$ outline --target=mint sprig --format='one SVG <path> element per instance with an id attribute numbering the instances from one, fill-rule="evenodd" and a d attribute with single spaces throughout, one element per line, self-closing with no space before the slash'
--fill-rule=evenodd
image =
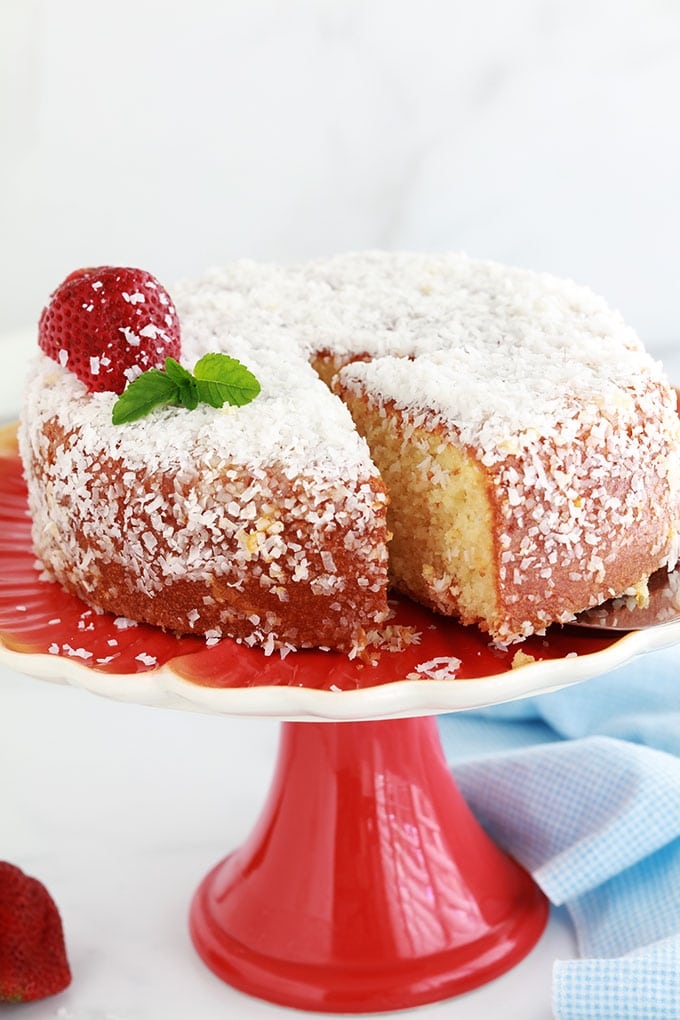
<path id="1" fill-rule="evenodd" d="M 193 374 L 171 357 L 166 358 L 164 369 L 153 368 L 145 372 L 129 384 L 113 406 L 112 423 L 117 425 L 137 420 L 146 416 L 156 407 L 165 404 L 180 406 L 193 411 L 201 402 L 220 409 L 226 402 L 231 405 L 242 406 L 253 400 L 260 392 L 260 384 L 253 374 L 238 360 L 220 353 L 210 353 L 203 356 L 195 365 Z"/>

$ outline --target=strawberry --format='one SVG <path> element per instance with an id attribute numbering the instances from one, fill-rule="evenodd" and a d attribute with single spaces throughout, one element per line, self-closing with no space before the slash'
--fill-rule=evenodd
<path id="1" fill-rule="evenodd" d="M 140 269 L 104 266 L 80 269 L 70 274 L 52 294 L 40 317 L 38 342 L 41 349 L 54 360 L 70 369 L 85 385 L 90 392 L 111 391 L 122 393 L 127 383 L 149 368 L 163 368 L 167 356 L 179 359 L 181 351 L 179 320 L 169 295 L 152 275 Z"/>
<path id="2" fill-rule="evenodd" d="M 55 994 L 66 988 L 72 979 L 66 955 L 61 920 L 56 905 L 43 885 L 34 878 L 27 876 L 17 867 L 6 862 L 0 862 L 0 1003 L 31 1001 Z"/>

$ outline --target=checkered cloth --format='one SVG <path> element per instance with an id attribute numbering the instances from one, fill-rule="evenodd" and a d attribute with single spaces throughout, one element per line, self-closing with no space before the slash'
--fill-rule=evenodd
<path id="1" fill-rule="evenodd" d="M 581 959 L 555 962 L 553 977 L 553 1014 L 560 1020 L 680 1020 L 680 653 L 671 650 L 650 656 L 616 672 L 558 692 L 480 712 L 444 716 L 439 721 L 444 747 L 463 793 L 482 825 L 529 870 L 553 904 L 565 904 L 574 922 Z"/>

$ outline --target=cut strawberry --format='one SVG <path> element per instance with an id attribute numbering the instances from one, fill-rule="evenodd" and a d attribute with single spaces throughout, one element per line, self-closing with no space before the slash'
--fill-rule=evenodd
<path id="1" fill-rule="evenodd" d="M 66 955 L 61 919 L 57 907 L 44 886 L 34 878 L 28 876 L 15 866 L 6 862 L 0 862 L 0 1003 L 33 1001 L 58 993 L 70 985 L 71 975 Z"/>
<path id="2" fill-rule="evenodd" d="M 54 292 L 42 313 L 39 324 L 39 346 L 50 357 L 73 372 L 91 392 L 108 391 L 122 393 L 127 383 L 149 368 L 163 368 L 167 356 L 179 359 L 181 352 L 180 331 L 178 317 L 168 293 L 152 275 L 140 269 L 104 266 L 77 270 L 69 275 Z"/>

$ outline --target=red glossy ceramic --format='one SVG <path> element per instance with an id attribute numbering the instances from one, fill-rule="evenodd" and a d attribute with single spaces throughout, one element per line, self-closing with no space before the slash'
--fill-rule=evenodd
<path id="1" fill-rule="evenodd" d="M 433 717 L 357 722 L 290 722 L 283 725 L 281 750 L 269 799 L 250 839 L 210 873 L 196 892 L 190 915 L 191 932 L 200 955 L 221 978 L 243 991 L 287 1006 L 331 1012 L 375 1012 L 415 1006 L 469 990 L 508 970 L 532 948 L 547 921 L 547 904 L 530 877 L 485 836 L 461 798 L 444 759 Z M 122 631 L 110 614 L 98 615 L 55 585 L 41 580 L 34 562 L 26 497 L 12 429 L 0 431 L 0 639 L 4 647 L 23 654 L 77 659 L 93 671 L 128 676 L 171 661 L 177 673 L 195 684 L 215 687 L 300 685 L 344 691 L 402 680 L 421 660 L 454 654 L 461 659 L 460 676 L 481 677 L 508 670 L 512 653 L 496 650 L 474 629 L 439 620 L 406 602 L 395 606 L 395 622 L 417 628 L 421 641 L 402 652 L 384 652 L 375 666 L 316 651 L 269 658 L 226 639 L 213 648 L 195 636 L 179 638 L 145 625 Z M 599 639 L 563 638 L 559 633 L 530 647 L 537 657 L 558 658 L 578 645 L 589 653 L 607 643 Z"/>
<path id="2" fill-rule="evenodd" d="M 484 834 L 458 792 L 441 750 L 435 719 L 427 718 L 331 723 L 283 723 L 280 755 L 268 802 L 249 840 L 210 872 L 195 894 L 190 915 L 191 934 L 199 954 L 217 975 L 242 991 L 286 1006 L 329 1012 L 374 1012 L 406 1008 L 452 996 L 481 985 L 512 967 L 533 947 L 547 922 L 548 904 L 529 876 Z"/>

